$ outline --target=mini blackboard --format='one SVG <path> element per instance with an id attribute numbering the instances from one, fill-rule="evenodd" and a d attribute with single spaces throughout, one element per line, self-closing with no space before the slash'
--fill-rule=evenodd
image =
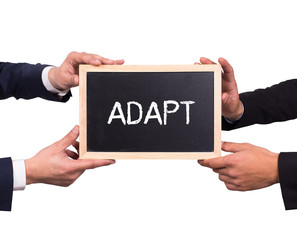
<path id="1" fill-rule="evenodd" d="M 221 134 L 221 69 L 219 65 L 194 65 L 136 66 L 103 65 L 98 67 L 87 65 L 80 65 L 80 158 L 148 159 L 202 159 L 220 156 Z"/>

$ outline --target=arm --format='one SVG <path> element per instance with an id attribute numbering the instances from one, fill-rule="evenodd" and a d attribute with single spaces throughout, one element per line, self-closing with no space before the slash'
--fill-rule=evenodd
<path id="1" fill-rule="evenodd" d="M 286 210 L 297 209 L 297 152 L 284 152 L 280 153 L 278 161 L 279 177 L 282 194 Z"/>
<path id="2" fill-rule="evenodd" d="M 66 136 L 59 141 L 53 144 L 42 150 L 33 157 L 29 159 L 25 160 L 26 174 L 26 179 L 27 185 L 35 183 L 42 183 L 66 187 L 70 185 L 75 182 L 78 177 L 86 170 L 108 165 L 115 163 L 115 161 L 110 159 L 88 159 L 80 160 L 78 154 L 79 144 L 76 140 L 79 135 L 79 127 L 75 126 Z M 76 149 L 76 153 L 66 148 L 72 145 Z"/>
<path id="3" fill-rule="evenodd" d="M 199 164 L 206 167 L 212 168 L 214 172 L 219 173 L 219 179 L 225 183 L 226 187 L 230 190 L 245 191 L 263 188 L 279 182 L 278 165 L 278 156 L 279 154 L 271 152 L 265 149 L 246 143 L 238 143 L 222 142 L 222 150 L 224 151 L 233 153 L 226 156 L 212 159 L 202 160 L 198 160 Z"/>
<path id="4" fill-rule="evenodd" d="M 276 183 L 280 182 L 284 202 L 286 210 L 293 209 L 297 209 L 297 153 L 273 153 L 265 149 L 254 146 L 250 144 L 222 143 L 222 150 L 233 153 L 224 157 L 205 160 L 198 160 L 199 164 L 206 167 L 212 168 L 214 172 L 219 173 L 219 179 L 224 182 L 227 188 L 231 190 L 244 191 L 264 188 Z M 284 121 L 297 118 L 297 80 L 290 80 L 265 89 L 259 89 L 254 91 L 241 94 L 239 98 L 242 102 L 244 106 L 244 113 L 241 118 L 230 125 L 223 117 L 223 130 L 229 130 L 246 126 L 258 123 L 265 124 L 280 121 Z M 224 103 L 224 90 L 227 83 L 223 79 L 223 91 L 222 96 L 223 108 L 223 116 L 232 120 L 232 112 L 236 115 L 235 107 L 232 110 L 232 104 L 226 100 Z M 235 91 L 233 99 L 237 102 L 237 89 L 232 68 L 229 68 L 231 74 L 229 79 L 233 86 L 229 85 Z M 207 59 L 202 59 L 201 63 L 212 63 Z M 224 109 L 229 109 L 231 114 L 226 115 Z"/>
<path id="5" fill-rule="evenodd" d="M 0 99 L 3 99 L 11 97 L 29 99 L 40 97 L 48 100 L 65 102 L 70 98 L 71 94 L 69 91 L 62 99 L 55 94 L 48 91 L 43 84 L 41 78 L 42 72 L 47 65 L 36 64 L 35 65 L 24 63 L 12 64 L 14 63 L 0 63 Z M 94 54 L 71 52 L 66 58 L 60 67 L 55 67 L 50 70 L 48 75 L 51 85 L 59 91 L 68 91 L 73 87 L 78 86 L 78 66 L 81 64 L 89 64 L 97 66 L 104 64 L 123 64 L 124 60 L 111 60 Z"/>
<path id="6" fill-rule="evenodd" d="M 0 63 L 0 99 L 5 99 L 10 97 L 14 97 L 17 99 L 21 98 L 26 99 L 30 99 L 40 97 L 48 100 L 57 101 L 61 100 L 55 95 L 49 92 L 44 86 L 41 79 L 43 69 L 47 66 L 38 64 L 34 65 L 25 63 L 19 63 L 15 64 L 11 63 Z M 64 97 L 62 101 L 67 101 L 71 95 L 69 94 Z"/>
<path id="7" fill-rule="evenodd" d="M 246 191 L 264 188 L 272 185 L 276 183 L 280 183 L 284 204 L 286 210 L 297 209 L 297 179 L 296 175 L 297 163 L 297 152 L 287 152 L 289 153 L 281 152 L 280 154 L 271 152 L 266 149 L 255 146 L 247 143 L 242 144 L 225 142 L 222 145 L 222 150 L 233 153 L 226 156 L 212 159 L 202 160 L 198 160 L 198 163 L 202 166 L 210 168 L 216 173 L 218 173 L 219 178 L 229 190 L 242 191 Z"/>
<path id="8" fill-rule="evenodd" d="M 45 87 L 42 81 L 42 72 L 47 65 L 33 65 L 25 63 L 14 64 L 12 63 L 0 63 L 0 100 L 11 97 L 29 99 L 37 97 L 41 97 L 48 100 L 59 101 L 66 102 L 71 95 L 69 89 L 78 85 L 78 68 L 79 64 L 90 64 L 98 66 L 102 64 L 123 64 L 124 60 L 110 60 L 94 54 L 72 52 L 67 57 L 60 67 L 53 67 L 49 72 L 48 76 L 51 86 L 60 91 L 68 93 L 62 98 L 55 94 L 48 91 Z M 40 182 L 64 186 L 70 185 L 78 177 L 82 174 L 85 169 L 97 167 L 113 163 L 115 161 L 109 160 L 76 160 L 74 164 L 72 159 L 77 159 L 78 155 L 66 149 L 67 145 L 63 145 L 65 149 L 58 148 L 57 145 L 60 145 L 61 140 L 41 152 L 34 157 L 25 161 L 26 165 L 26 178 L 28 184 Z M 13 187 L 17 176 L 13 172 L 13 166 L 11 158 L 0 159 L 0 210 L 10 210 L 11 206 Z M 52 168 L 52 176 L 46 171 Z M 65 164 L 58 164 L 57 159 L 61 160 Z M 64 174 L 57 176 L 57 173 L 62 171 Z M 78 130 L 75 135 L 69 134 L 77 138 Z M 25 175 L 25 169 L 20 171 Z M 77 146 L 77 142 L 72 143 Z"/>
<path id="9" fill-rule="evenodd" d="M 235 78 L 234 71 L 232 67 L 227 60 L 223 58 L 219 58 L 219 60 L 218 60 L 221 65 L 222 69 L 222 112 L 223 118 L 226 118 L 230 120 L 236 120 L 242 116 L 243 112 L 243 106 L 240 100 L 238 92 L 237 85 Z M 200 60 L 201 63 L 194 63 L 197 64 L 215 64 L 214 62 L 207 58 L 202 57 Z M 223 129 L 224 127 L 224 121 L 223 123 Z"/>
<path id="10" fill-rule="evenodd" d="M 297 107 L 296 109 L 297 101 L 297 79 L 286 81 L 265 89 L 258 89 L 252 92 L 243 93 L 239 95 L 235 78 L 234 71 L 232 67 L 227 60 L 220 58 L 219 61 L 223 69 L 222 76 L 222 126 L 223 130 L 230 130 L 256 124 L 268 124 L 273 122 L 277 122 L 289 120 L 297 118 Z M 203 64 L 216 64 L 207 58 L 201 58 L 200 61 Z M 240 119 L 231 124 L 226 121 L 226 118 L 232 120 Z M 242 106 L 240 102 L 242 102 L 244 107 L 244 114 L 243 111 Z"/>
<path id="11" fill-rule="evenodd" d="M 86 170 L 108 165 L 115 163 L 115 161 L 110 159 L 83 159 L 85 160 L 78 159 L 78 154 L 79 144 L 76 140 L 79 135 L 79 129 L 77 125 L 73 130 L 68 133 L 65 137 L 37 153 L 35 156 L 29 159 L 25 160 L 26 176 L 26 183 L 27 185 L 35 183 L 42 183 L 66 187 L 74 183 L 81 174 Z M 13 191 L 13 171 L 11 158 L 4 158 L 0 160 L 0 211 L 10 211 L 11 207 Z M 75 148 L 77 152 L 66 149 L 71 145 Z"/>
<path id="12" fill-rule="evenodd" d="M 223 120 L 223 130 L 230 130 L 255 124 L 268 124 L 274 122 L 286 121 L 297 118 L 297 79 L 286 81 L 265 89 L 259 89 L 252 92 L 248 92 L 240 94 L 240 99 L 244 106 L 244 113 L 240 119 L 233 124 L 228 124 L 224 118 Z"/>

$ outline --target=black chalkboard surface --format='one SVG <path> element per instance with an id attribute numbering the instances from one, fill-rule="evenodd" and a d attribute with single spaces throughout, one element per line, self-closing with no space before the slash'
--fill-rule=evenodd
<path id="1" fill-rule="evenodd" d="M 80 93 L 81 101 L 80 108 L 81 130 L 80 143 L 81 147 L 80 154 L 81 158 L 169 158 L 205 158 L 220 155 L 220 123 L 221 119 L 220 106 L 220 67 L 216 65 L 190 66 L 108 66 L 94 67 L 83 65 L 80 68 Z"/>

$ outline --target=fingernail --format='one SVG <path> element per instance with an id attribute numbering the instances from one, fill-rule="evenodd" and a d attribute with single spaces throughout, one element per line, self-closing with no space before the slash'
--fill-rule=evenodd
<path id="1" fill-rule="evenodd" d="M 116 161 L 112 159 L 108 160 L 110 161 L 110 164 L 114 164 Z"/>
<path id="2" fill-rule="evenodd" d="M 73 133 L 78 134 L 79 132 L 79 127 L 76 125 L 72 130 Z"/>
<path id="3" fill-rule="evenodd" d="M 227 103 L 227 102 L 229 98 L 229 94 L 228 93 L 223 101 L 223 103 Z"/>
<path id="4" fill-rule="evenodd" d="M 91 61 L 91 64 L 96 65 L 100 65 L 101 63 L 102 62 L 98 59 L 95 59 Z"/>

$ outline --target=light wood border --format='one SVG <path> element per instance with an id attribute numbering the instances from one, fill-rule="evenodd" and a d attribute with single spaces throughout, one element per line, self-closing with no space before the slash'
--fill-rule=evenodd
<path id="1" fill-rule="evenodd" d="M 220 65 L 104 65 L 97 67 L 89 65 L 80 65 L 79 70 L 79 77 L 80 81 L 79 86 L 80 104 L 79 102 L 80 116 L 80 146 L 79 150 L 81 159 L 206 159 L 220 156 L 221 152 L 221 69 Z M 214 152 L 87 152 L 87 136 L 86 125 L 87 121 L 86 116 L 86 80 L 87 72 L 214 72 Z"/>

